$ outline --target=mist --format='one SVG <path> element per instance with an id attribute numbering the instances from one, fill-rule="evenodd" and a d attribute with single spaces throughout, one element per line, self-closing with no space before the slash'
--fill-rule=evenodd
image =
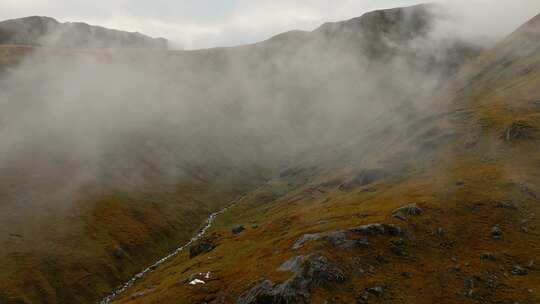
<path id="1" fill-rule="evenodd" d="M 468 61 L 509 32 L 509 28 L 527 20 L 516 20 L 533 12 L 521 6 L 515 19 L 507 17 L 503 23 L 497 17 L 488 25 L 481 18 L 482 28 L 471 23 L 478 10 L 487 9 L 485 5 L 453 2 L 450 9 L 446 6 L 405 11 L 397 28 L 390 27 L 385 34 L 360 30 L 358 20 L 324 25 L 312 32 L 290 32 L 261 43 L 247 46 L 196 51 L 170 51 L 102 50 L 98 51 L 36 50 L 16 66 L 3 71 L 0 77 L 0 104 L 3 110 L 0 116 L 0 169 L 3 177 L 2 190 L 18 206 L 49 204 L 70 205 L 81 191 L 133 190 L 145 185 L 173 186 L 183 179 L 193 178 L 193 171 L 225 179 L 240 172 L 258 170 L 270 177 L 291 162 L 362 137 L 372 127 L 398 126 L 412 114 L 427 109 L 434 101 L 433 96 L 458 70 L 462 62 Z M 508 11 L 505 3 L 497 2 L 492 11 L 483 11 L 482 16 L 493 16 Z M 529 0 L 530 9 L 539 5 Z"/>

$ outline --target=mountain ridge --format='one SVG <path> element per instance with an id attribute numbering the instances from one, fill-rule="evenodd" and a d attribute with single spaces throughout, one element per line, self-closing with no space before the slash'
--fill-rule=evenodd
<path id="1" fill-rule="evenodd" d="M 99 26 L 95 26 L 80 22 L 70 22 L 60 23 L 54 18 L 42 16 L 31 16 L 22 18 L 5 20 L 0 22 L 0 44 L 16 44 L 40 46 L 74 48 L 136 48 L 167 49 L 168 41 L 163 38 L 152 38 L 137 32 L 127 32 L 103 27 Z"/>

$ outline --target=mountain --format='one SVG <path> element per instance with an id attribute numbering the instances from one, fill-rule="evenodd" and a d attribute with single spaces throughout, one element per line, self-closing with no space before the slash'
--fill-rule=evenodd
<path id="1" fill-rule="evenodd" d="M 537 303 L 540 299 L 536 287 L 540 281 L 536 258 L 540 253 L 540 239 L 537 234 L 540 183 L 538 150 L 540 146 L 540 72 L 539 15 L 498 44 L 468 64 L 434 97 L 435 103 L 397 128 L 374 126 L 370 132 L 350 143 L 334 147 L 323 162 L 319 155 L 294 164 L 227 212 L 194 248 L 204 244 L 214 244 L 194 257 L 192 250 L 182 253 L 141 280 L 112 303 L 278 303 Z M 336 151 L 358 162 L 342 162 Z M 232 229 L 241 224 L 246 230 Z"/>
<path id="2" fill-rule="evenodd" d="M 92 26 L 84 23 L 74 22 L 61 23 L 53 18 L 47 17 L 32 16 L 23 18 L 8 20 L 0 22 L 0 44 L 23 45 L 70 48 L 137 48 L 166 49 L 168 43 L 166 39 L 162 38 L 152 38 L 139 33 L 133 33 L 104 28 L 99 26 Z"/>
<path id="3" fill-rule="evenodd" d="M 191 239 L 211 213 L 236 203 L 219 215 L 202 238 L 146 275 L 112 300 L 116 303 L 511 303 L 538 303 L 535 289 L 540 279 L 534 260 L 538 253 L 538 160 L 539 45 L 537 17 L 489 50 L 468 40 L 432 35 L 437 21 L 430 4 L 372 12 L 347 21 L 326 24 L 311 32 L 291 31 L 252 45 L 204 50 L 155 52 L 101 49 L 80 40 L 66 47 L 43 48 L 21 45 L 0 46 L 0 133 L 4 139 L 0 147 L 0 223 L 0 303 L 94 303 L 148 266 Z"/>

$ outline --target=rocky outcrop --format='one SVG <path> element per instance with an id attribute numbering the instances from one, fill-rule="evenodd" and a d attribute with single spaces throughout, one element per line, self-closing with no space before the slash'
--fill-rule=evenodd
<path id="1" fill-rule="evenodd" d="M 189 248 L 189 254 L 190 258 L 193 258 L 199 255 L 212 251 L 216 246 L 211 240 L 205 239 L 193 245 Z"/>
<path id="2" fill-rule="evenodd" d="M 280 284 L 275 284 L 271 281 L 265 280 L 257 284 L 248 290 L 237 299 L 236 304 L 253 304 L 262 303 L 275 304 L 298 303 L 309 303 L 312 290 L 316 288 L 328 288 L 331 284 L 345 281 L 346 279 L 344 272 L 326 257 L 321 255 L 313 255 L 308 257 L 300 256 L 294 257 L 283 264 L 278 270 L 292 272 L 293 274 L 288 280 Z"/>
<path id="3" fill-rule="evenodd" d="M 402 235 L 402 231 L 400 227 L 390 224 L 373 223 L 375 224 L 369 224 L 349 229 L 351 232 L 364 235 L 381 235 L 388 234 L 392 236 L 398 236 Z"/>
<path id="4" fill-rule="evenodd" d="M 421 215 L 423 211 L 417 204 L 413 203 L 401 207 L 397 209 L 395 209 L 392 213 L 393 217 L 397 218 L 401 220 L 406 220 L 410 217 Z"/>
<path id="5" fill-rule="evenodd" d="M 104 28 L 104 27 L 88 25 L 84 23 L 74 22 L 61 23 L 54 19 L 49 17 L 32 16 L 18 19 L 7 20 L 0 23 L 0 44 L 6 44 L 69 48 L 137 48 L 166 49 L 168 45 L 167 39 L 162 38 L 152 38 L 136 32 L 128 32 Z"/>

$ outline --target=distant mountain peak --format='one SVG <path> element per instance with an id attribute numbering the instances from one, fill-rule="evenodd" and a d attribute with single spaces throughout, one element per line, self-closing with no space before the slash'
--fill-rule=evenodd
<path id="1" fill-rule="evenodd" d="M 154 38 L 138 33 L 121 31 L 79 22 L 70 22 L 62 23 L 53 18 L 44 16 L 30 16 L 21 18 L 8 20 L 0 22 L 0 44 L 10 44 L 69 48 L 137 48 L 166 49 L 168 44 L 167 40 L 163 38 Z"/>
<path id="2" fill-rule="evenodd" d="M 377 10 L 366 13 L 361 16 L 344 21 L 336 22 L 327 22 L 314 31 L 329 34 L 343 30 L 343 28 L 350 28 L 361 29 L 363 34 L 371 34 L 375 35 L 386 34 L 399 39 L 408 38 L 419 34 L 426 33 L 430 29 L 433 17 L 430 11 L 432 4 L 422 4 L 414 6 Z"/>

